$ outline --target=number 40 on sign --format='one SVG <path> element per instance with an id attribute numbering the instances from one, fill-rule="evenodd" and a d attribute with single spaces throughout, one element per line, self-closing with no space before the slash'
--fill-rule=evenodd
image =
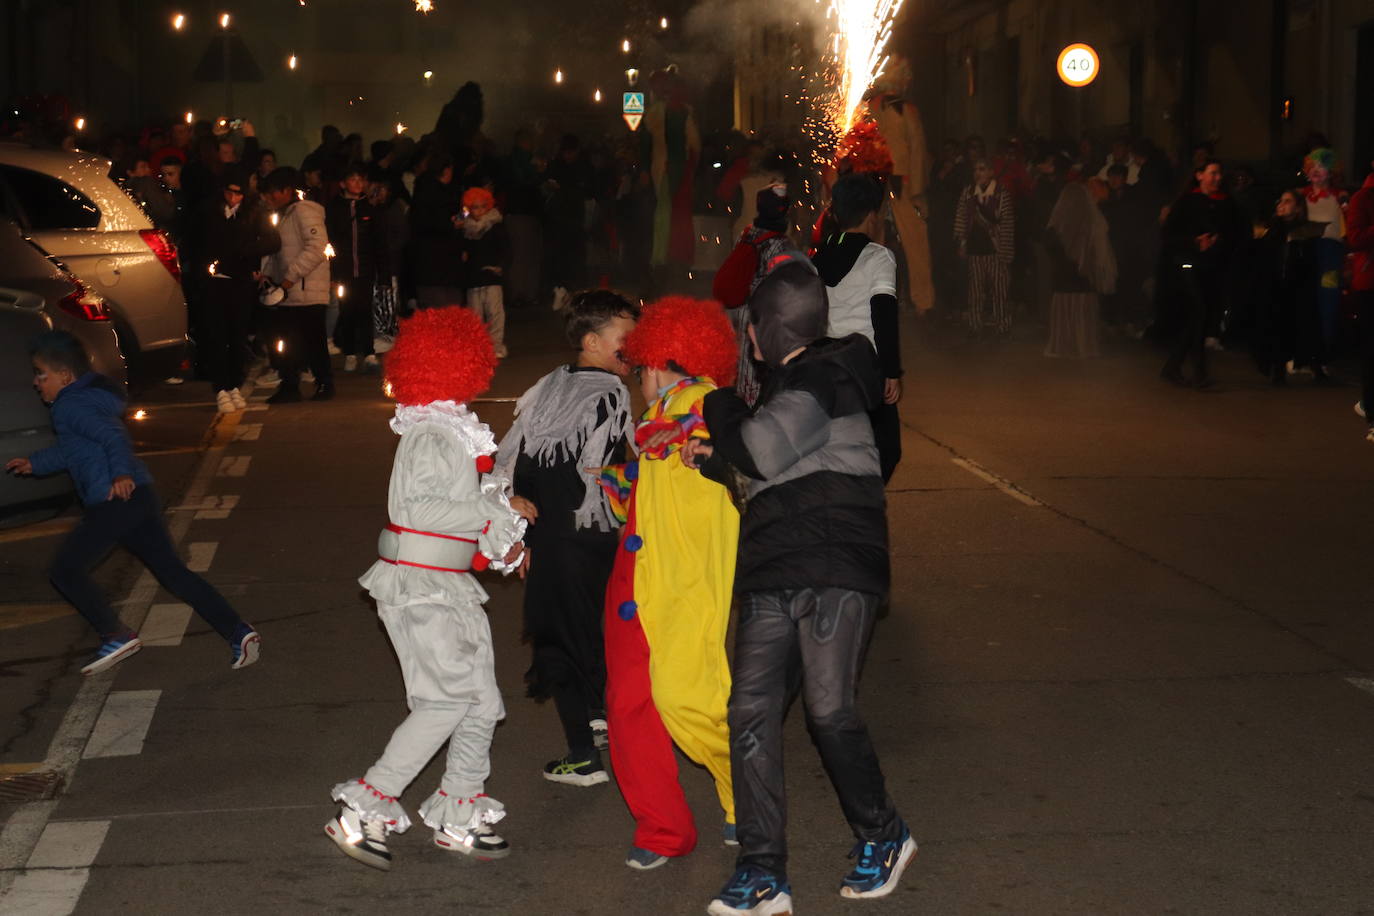
<path id="1" fill-rule="evenodd" d="M 1099 58 L 1097 52 L 1090 45 L 1075 42 L 1062 50 L 1058 58 L 1057 71 L 1062 82 L 1072 87 L 1084 87 L 1096 80 L 1099 70 Z"/>

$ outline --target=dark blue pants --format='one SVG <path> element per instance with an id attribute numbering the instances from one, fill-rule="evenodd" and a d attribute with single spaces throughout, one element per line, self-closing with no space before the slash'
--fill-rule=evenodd
<path id="1" fill-rule="evenodd" d="M 187 568 L 178 555 L 161 516 L 158 497 L 150 485 L 138 486 L 128 501 L 116 499 L 86 508 L 80 524 L 68 535 L 59 548 L 50 573 L 51 582 L 104 639 L 129 632 L 90 574 L 116 546 L 123 546 L 141 560 L 163 587 L 191 607 L 228 642 L 242 621 L 220 593 L 203 578 Z"/>

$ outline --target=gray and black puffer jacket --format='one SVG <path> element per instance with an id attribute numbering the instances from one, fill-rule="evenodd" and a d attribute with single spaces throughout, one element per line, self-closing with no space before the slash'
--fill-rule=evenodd
<path id="1" fill-rule="evenodd" d="M 730 465 L 747 479 L 747 506 L 741 522 L 735 589 L 738 593 L 833 586 L 885 596 L 890 576 L 884 487 L 868 412 L 882 401 L 882 373 L 872 346 L 864 336 L 855 334 L 839 340 L 819 339 L 772 371 L 753 411 L 730 388 L 711 392 L 704 401 L 704 415 L 715 451 L 701 466 L 705 475 L 724 483 Z"/>

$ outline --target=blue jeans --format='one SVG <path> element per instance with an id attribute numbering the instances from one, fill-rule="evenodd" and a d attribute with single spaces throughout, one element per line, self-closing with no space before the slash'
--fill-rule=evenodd
<path id="1" fill-rule="evenodd" d="M 92 626 L 103 639 L 130 633 L 90 574 L 116 546 L 123 546 L 139 558 L 164 588 L 186 603 L 228 642 L 243 621 L 220 593 L 203 578 L 187 568 L 178 555 L 161 516 L 159 500 L 151 485 L 138 486 L 128 501 L 117 499 L 86 507 L 82 520 L 60 545 L 49 576 L 53 585 Z"/>

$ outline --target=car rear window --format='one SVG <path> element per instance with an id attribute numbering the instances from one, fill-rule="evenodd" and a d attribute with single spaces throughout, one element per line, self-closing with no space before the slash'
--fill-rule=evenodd
<path id="1" fill-rule="evenodd" d="M 34 231 L 44 231 L 97 228 L 101 217 L 100 211 L 90 199 L 69 184 L 45 174 L 11 166 L 0 166 L 0 174 L 18 202 L 28 227 Z"/>

